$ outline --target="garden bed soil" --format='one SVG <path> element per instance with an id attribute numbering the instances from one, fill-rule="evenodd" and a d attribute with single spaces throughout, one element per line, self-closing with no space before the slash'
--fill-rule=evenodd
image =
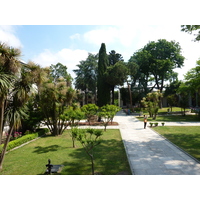
<path id="1" fill-rule="evenodd" d="M 87 122 L 79 122 L 79 126 L 103 126 L 103 122 L 89 122 L 91 123 Z M 116 122 L 111 122 L 113 123 L 109 122 L 108 125 L 109 126 L 113 126 L 120 125 Z"/>

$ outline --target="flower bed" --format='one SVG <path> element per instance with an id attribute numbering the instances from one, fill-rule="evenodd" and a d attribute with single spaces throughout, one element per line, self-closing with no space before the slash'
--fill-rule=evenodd
<path id="1" fill-rule="evenodd" d="M 103 122 L 89 122 L 91 123 L 87 122 L 79 122 L 79 126 L 103 126 Z M 109 122 L 108 125 L 109 126 L 115 126 L 120 125 L 116 122 L 111 122 L 113 123 Z"/>
<path id="2" fill-rule="evenodd" d="M 27 142 L 32 140 L 47 133 L 48 131 L 49 133 L 49 130 L 45 128 L 46 129 L 38 129 L 38 132 L 33 133 L 25 135 L 15 140 L 13 140 L 8 143 L 7 150 L 8 151 Z M 1 153 L 3 148 L 3 144 L 1 144 L 0 147 L 0 153 Z"/>

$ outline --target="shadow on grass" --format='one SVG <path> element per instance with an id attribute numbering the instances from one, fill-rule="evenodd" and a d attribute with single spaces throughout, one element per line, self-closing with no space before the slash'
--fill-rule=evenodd
<path id="1" fill-rule="evenodd" d="M 95 173 L 102 175 L 106 175 L 127 174 L 131 174 L 131 173 L 127 158 L 122 141 L 118 141 L 113 139 L 111 140 L 103 140 L 101 144 L 95 147 L 93 151 L 94 153 L 94 165 Z M 92 174 L 91 166 L 91 162 L 90 158 L 82 147 L 78 149 L 76 149 L 71 153 L 68 155 L 77 159 L 76 160 L 75 162 L 68 162 L 66 161 L 61 164 L 65 166 L 62 171 L 61 174 L 72 175 L 88 175 Z"/>
<path id="2" fill-rule="evenodd" d="M 32 152 L 35 153 L 39 154 L 46 153 L 52 151 L 57 151 L 61 148 L 63 148 L 61 146 L 57 145 L 51 145 L 46 147 L 36 146 L 34 151 Z"/>

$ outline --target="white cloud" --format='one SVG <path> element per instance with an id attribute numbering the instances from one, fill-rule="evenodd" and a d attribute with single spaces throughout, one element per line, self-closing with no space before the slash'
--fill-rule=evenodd
<path id="1" fill-rule="evenodd" d="M 132 25 L 128 24 L 121 26 L 100 26 L 93 30 L 87 32 L 82 36 L 86 42 L 90 44 L 96 45 L 99 47 L 102 42 L 106 44 L 107 52 L 114 49 L 123 56 L 126 62 L 133 54 L 133 53 L 142 48 L 150 41 L 156 41 L 159 39 L 166 39 L 168 42 L 173 40 L 179 43 L 182 49 L 182 54 L 185 58 L 184 67 L 174 70 L 177 71 L 180 79 L 184 78 L 183 76 L 187 71 L 196 66 L 196 62 L 200 57 L 200 42 L 193 42 L 194 36 L 184 32 L 181 32 L 181 26 L 177 24 L 164 24 L 154 25 L 136 24 Z"/>
<path id="2" fill-rule="evenodd" d="M 23 46 L 19 39 L 14 35 L 15 33 L 14 28 L 11 26 L 4 25 L 0 25 L 0 42 L 3 42 L 10 46 L 17 48 L 22 48 Z"/>
<path id="3" fill-rule="evenodd" d="M 96 29 L 85 33 L 83 36 L 83 37 L 86 42 L 100 46 L 101 43 L 105 43 L 107 44 L 116 42 L 116 41 L 119 37 L 119 30 L 115 27 L 104 27 L 102 28 Z"/>
<path id="4" fill-rule="evenodd" d="M 80 39 L 81 35 L 77 33 L 75 34 L 71 36 L 70 35 L 70 39 L 74 40 L 75 39 L 81 40 Z"/>
<path id="5" fill-rule="evenodd" d="M 82 60 L 84 60 L 87 58 L 88 54 L 88 52 L 84 50 L 77 49 L 75 50 L 67 49 L 63 49 L 55 53 L 50 51 L 51 50 L 46 49 L 41 53 L 40 54 L 35 56 L 32 60 L 33 61 L 37 63 L 41 66 L 44 67 L 49 66 L 52 64 L 56 64 L 59 62 L 66 66 L 67 66 L 67 72 L 71 74 L 74 79 L 75 76 L 73 70 L 76 69 L 76 65 Z"/>

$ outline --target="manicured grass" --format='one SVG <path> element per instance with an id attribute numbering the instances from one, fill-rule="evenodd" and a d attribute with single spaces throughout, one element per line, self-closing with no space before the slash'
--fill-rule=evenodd
<path id="1" fill-rule="evenodd" d="M 195 126 L 183 126 L 173 127 L 161 126 L 159 127 L 155 127 L 154 130 L 158 132 L 158 133 L 162 135 L 170 141 L 188 153 L 200 161 L 200 128 L 199 126 L 193 127 Z"/>
<path id="2" fill-rule="evenodd" d="M 158 114 L 167 114 L 168 113 L 168 109 L 170 109 L 171 112 L 171 108 L 169 107 L 163 107 L 163 108 L 158 110 Z M 184 110 L 179 107 L 172 107 L 172 112 L 184 112 L 182 111 Z M 148 111 L 144 110 L 143 109 L 143 114 L 148 114 Z M 184 111 L 188 111 L 191 109 L 187 109 Z"/>
<path id="3" fill-rule="evenodd" d="M 158 113 L 165 113 L 163 112 L 167 113 L 169 108 L 171 112 L 171 108 L 169 107 L 164 107 L 161 109 L 159 109 Z M 172 107 L 172 112 L 179 112 L 183 111 L 183 109 L 179 107 Z M 191 109 L 186 109 L 186 111 L 189 111 Z"/>
<path id="4" fill-rule="evenodd" d="M 91 175 L 91 162 L 89 157 L 84 150 L 81 145 L 77 140 L 76 143 L 77 148 L 72 148 L 72 140 L 67 130 L 63 135 L 55 137 L 51 136 L 47 136 L 39 139 L 20 148 L 6 154 L 3 169 L 0 174 L 25 175 L 31 175 L 44 174 L 46 167 L 45 165 L 48 163 L 48 159 L 51 159 L 52 164 L 63 165 L 64 166 L 60 174 L 65 175 Z M 120 173 L 131 174 L 131 173 L 124 147 L 119 130 L 107 130 L 102 137 L 102 143 L 94 148 L 94 156 L 95 172 L 104 175 L 112 175 Z"/>
<path id="5" fill-rule="evenodd" d="M 180 115 L 159 115 L 161 116 L 157 116 L 156 119 L 156 120 L 151 119 L 153 118 L 148 117 L 148 122 L 152 121 L 157 122 L 155 121 L 162 122 L 193 122 L 200 121 L 200 117 L 199 119 L 198 115 L 184 115 L 186 116 Z M 143 116 L 139 117 L 136 117 L 140 120 L 143 121 Z"/>

